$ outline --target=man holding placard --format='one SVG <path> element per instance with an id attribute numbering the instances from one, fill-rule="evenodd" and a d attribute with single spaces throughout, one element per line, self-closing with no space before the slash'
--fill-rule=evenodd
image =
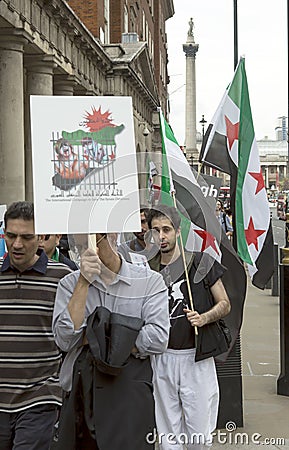
<path id="1" fill-rule="evenodd" d="M 96 249 L 83 249 L 83 235 L 78 237 L 82 238 L 80 270 L 64 278 L 59 285 L 54 312 L 53 327 L 56 342 L 63 351 L 68 352 L 61 370 L 60 381 L 65 393 L 65 399 L 61 415 L 57 449 L 87 448 L 92 449 L 113 450 L 145 450 L 153 447 L 146 438 L 154 429 L 154 403 L 152 391 L 152 373 L 149 356 L 163 352 L 167 346 L 169 327 L 167 299 L 167 290 L 161 275 L 152 271 L 148 267 L 127 263 L 117 252 L 117 234 L 96 234 Z"/>

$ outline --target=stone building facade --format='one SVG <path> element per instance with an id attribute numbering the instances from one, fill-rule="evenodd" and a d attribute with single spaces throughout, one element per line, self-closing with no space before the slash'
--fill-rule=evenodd
<path id="1" fill-rule="evenodd" d="M 265 184 L 266 190 L 274 189 L 279 190 L 281 182 L 286 178 L 288 178 L 287 164 L 288 160 L 288 144 L 286 140 L 270 140 L 265 138 L 257 142 L 259 150 L 260 158 L 260 163 Z"/>
<path id="2" fill-rule="evenodd" d="M 102 43 L 81 21 L 70 5 L 71 1 L 57 0 L 1 0 L 0 5 L 0 106 L 0 149 L 1 185 L 0 204 L 8 204 L 13 201 L 22 199 L 33 200 L 29 99 L 31 95 L 127 95 L 132 97 L 136 144 L 138 151 L 159 150 L 159 140 L 154 133 L 156 109 L 160 102 L 155 73 L 147 42 L 141 41 L 118 43 Z M 166 18 L 174 13 L 172 1 L 162 1 L 168 8 Z M 147 137 L 143 133 L 145 126 L 150 132 Z M 108 1 L 98 0 L 105 5 Z"/>

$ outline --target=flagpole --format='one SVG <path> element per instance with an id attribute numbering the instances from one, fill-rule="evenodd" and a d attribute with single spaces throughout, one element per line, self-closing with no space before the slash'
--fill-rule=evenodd
<path id="1" fill-rule="evenodd" d="M 188 290 L 188 294 L 190 303 L 191 311 L 195 311 L 194 307 L 192 294 L 187 267 L 185 256 L 182 234 L 180 232 L 180 241 L 181 253 L 183 261 L 185 274 L 185 277 Z M 169 178 L 170 184 L 170 194 L 173 200 L 174 207 L 177 209 L 176 201 L 174 184 L 173 183 L 172 176 L 167 157 L 166 155 L 166 160 L 168 167 Z M 160 106 L 158 109 L 160 120 L 160 127 L 163 146 L 165 146 L 164 139 L 165 133 L 164 118 Z M 198 329 L 196 325 L 194 327 L 195 335 L 197 338 L 198 334 Z"/>
<path id="2" fill-rule="evenodd" d="M 289 41 L 288 43 L 289 37 L 289 0 L 287 0 L 287 65 L 289 61 Z M 289 132 L 288 134 L 289 125 L 288 127 L 289 121 L 289 101 L 287 105 L 288 110 L 287 119 L 287 148 L 288 146 L 287 155 L 287 174 L 289 171 Z M 289 74 L 287 71 L 288 82 L 289 84 Z"/>
<path id="3" fill-rule="evenodd" d="M 187 268 L 186 260 L 185 255 L 183 241 L 181 232 L 179 236 L 180 240 L 180 244 L 182 257 L 184 266 L 186 281 L 188 290 L 188 294 L 191 308 L 192 311 L 195 311 L 194 306 L 193 300 L 190 283 L 189 276 Z M 172 192 L 172 196 L 174 204 L 174 207 L 177 209 L 176 201 L 175 192 Z M 197 337 L 198 333 L 198 329 L 196 325 L 194 327 L 195 334 Z"/>
<path id="4" fill-rule="evenodd" d="M 207 122 L 204 117 L 204 114 L 202 114 L 202 120 L 201 118 L 200 122 L 202 125 L 202 147 L 204 143 L 204 139 L 205 133 L 204 131 L 205 123 L 207 123 Z M 202 160 L 201 163 L 199 166 L 199 167 L 196 180 L 198 181 L 199 177 L 202 172 L 202 170 L 204 167 L 204 163 Z"/>
<path id="5" fill-rule="evenodd" d="M 237 4 L 237 0 L 233 0 L 234 16 L 234 70 L 235 70 L 238 64 L 238 23 Z"/>

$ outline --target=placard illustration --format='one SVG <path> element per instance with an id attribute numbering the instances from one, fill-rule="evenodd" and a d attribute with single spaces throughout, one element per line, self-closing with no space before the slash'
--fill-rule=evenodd
<path id="1" fill-rule="evenodd" d="M 114 165 L 117 153 L 117 147 L 115 137 L 124 130 L 124 124 L 116 125 L 113 121 L 110 111 L 101 112 L 101 106 L 97 109 L 93 106 L 90 112 L 86 111 L 84 115 L 84 119 L 80 124 L 86 131 L 80 129 L 70 132 L 63 130 L 60 137 L 56 138 L 54 131 L 52 136 L 53 146 L 53 159 L 55 171 L 53 178 L 53 185 L 65 191 L 67 191 L 80 184 L 88 174 L 93 172 L 93 179 L 89 178 L 89 188 L 94 188 L 100 190 L 110 187 L 116 187 L 117 184 L 115 180 Z M 85 181 L 81 186 L 81 190 L 87 188 Z"/>
<path id="2" fill-rule="evenodd" d="M 55 97 L 31 96 L 33 174 L 36 229 L 38 233 L 75 233 L 125 231 L 134 231 L 140 228 L 138 211 L 139 207 L 137 170 L 133 127 L 131 97 Z"/>

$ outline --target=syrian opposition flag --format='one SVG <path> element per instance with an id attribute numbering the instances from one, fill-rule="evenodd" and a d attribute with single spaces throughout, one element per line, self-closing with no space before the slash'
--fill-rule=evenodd
<path id="1" fill-rule="evenodd" d="M 233 200 L 231 204 L 233 215 L 235 235 L 235 247 L 239 256 L 248 266 L 248 271 L 252 279 L 252 283 L 259 288 L 264 289 L 274 270 L 273 263 L 273 238 L 269 206 L 260 164 L 259 155 L 253 125 L 245 67 L 245 60 L 241 57 L 232 82 L 227 89 L 206 133 L 201 151 L 200 160 L 208 165 L 231 175 L 231 191 Z"/>
<path id="2" fill-rule="evenodd" d="M 176 194 L 175 183 L 179 184 L 178 178 L 178 174 L 190 180 L 191 187 L 194 191 L 198 202 L 204 203 L 203 208 L 205 208 L 207 213 L 212 214 L 208 207 L 204 201 L 204 196 L 188 163 L 178 144 L 170 127 L 165 120 L 160 110 L 160 117 L 162 140 L 162 173 L 161 196 L 161 202 L 170 206 L 175 206 L 174 196 L 178 202 L 180 200 Z M 188 215 L 183 212 L 180 204 L 179 210 L 181 217 L 181 230 L 185 250 L 190 251 L 200 251 L 209 253 L 215 259 L 221 260 L 221 253 L 217 238 L 207 230 L 198 225 L 198 219 L 195 224 Z M 220 237 L 220 229 L 218 229 L 216 234 Z"/>
<path id="3" fill-rule="evenodd" d="M 232 341 L 230 350 L 219 358 L 220 361 L 225 360 L 237 337 L 242 323 L 243 307 L 246 295 L 247 279 L 243 264 L 220 226 L 213 209 L 207 202 L 194 174 L 178 144 L 170 127 L 165 120 L 160 110 L 160 124 L 162 139 L 162 182 L 161 203 L 174 206 L 173 196 L 175 196 L 177 208 L 181 214 L 181 228 L 185 249 L 190 252 L 196 251 L 207 252 L 215 259 L 220 260 L 227 269 L 222 279 L 231 302 L 231 311 L 226 320 L 232 334 Z"/>

